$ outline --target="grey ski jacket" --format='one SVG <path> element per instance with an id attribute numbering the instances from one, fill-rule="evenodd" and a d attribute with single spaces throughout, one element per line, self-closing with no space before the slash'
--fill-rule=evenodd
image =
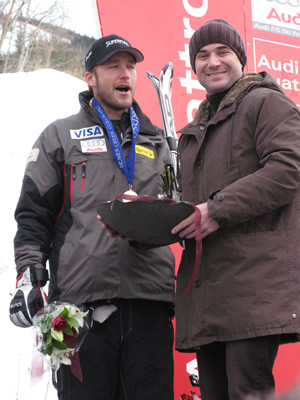
<path id="1" fill-rule="evenodd" d="M 114 161 L 105 129 L 97 114 L 96 110 L 89 107 L 90 92 L 86 91 L 79 94 L 81 108 L 78 114 L 56 121 L 48 126 L 36 141 L 28 159 L 20 197 L 15 214 L 18 228 L 15 240 L 15 257 L 17 270 L 28 264 L 45 267 L 49 259 L 50 271 L 49 299 L 70 302 L 77 304 L 104 299 L 121 298 L 135 298 L 159 301 L 174 302 L 174 258 L 169 247 L 141 250 L 133 248 L 128 241 L 120 241 L 109 238 L 97 219 L 97 205 L 101 202 L 109 201 L 128 190 L 128 183 L 125 176 Z M 136 145 L 135 166 L 133 188 L 138 194 L 155 196 L 162 191 L 158 183 L 165 163 L 169 162 L 169 150 L 161 132 L 142 112 L 135 101 L 133 106 L 140 121 L 140 132 Z M 121 143 L 126 160 L 131 144 L 131 128 L 130 123 Z"/>

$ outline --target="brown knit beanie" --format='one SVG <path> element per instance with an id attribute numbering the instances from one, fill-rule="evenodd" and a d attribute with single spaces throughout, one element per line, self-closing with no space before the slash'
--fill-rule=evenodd
<path id="1" fill-rule="evenodd" d="M 226 21 L 222 19 L 215 19 L 205 22 L 201 27 L 196 30 L 191 38 L 189 45 L 190 58 L 190 62 L 193 70 L 196 74 L 195 65 L 195 59 L 196 55 L 201 48 L 209 44 L 216 43 L 220 43 L 224 44 L 228 46 L 235 52 L 241 63 L 243 67 L 246 65 L 247 59 L 245 48 L 242 40 L 240 35 L 236 29 L 230 24 Z"/>

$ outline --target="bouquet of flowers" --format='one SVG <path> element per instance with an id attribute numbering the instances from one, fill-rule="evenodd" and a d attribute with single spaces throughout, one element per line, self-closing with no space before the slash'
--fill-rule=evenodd
<path id="1" fill-rule="evenodd" d="M 71 365 L 71 358 L 74 354 L 75 351 L 78 351 L 88 331 L 88 322 L 86 317 L 89 311 L 83 311 L 76 306 L 71 304 L 58 302 L 54 302 L 49 304 L 36 314 L 33 319 L 33 324 L 36 330 L 37 336 L 37 349 L 45 355 L 50 356 L 52 367 L 57 371 L 61 364 Z"/>

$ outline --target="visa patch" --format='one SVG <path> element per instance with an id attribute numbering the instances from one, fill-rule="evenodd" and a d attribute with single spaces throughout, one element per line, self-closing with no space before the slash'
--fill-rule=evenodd
<path id="1" fill-rule="evenodd" d="M 103 130 L 100 126 L 96 125 L 95 126 L 89 127 L 85 127 L 80 129 L 74 130 L 70 130 L 70 134 L 72 139 L 81 139 L 93 137 L 100 137 L 104 136 L 104 134 Z"/>
<path id="2" fill-rule="evenodd" d="M 145 147 L 139 145 L 135 145 L 135 148 L 136 154 L 140 154 L 151 159 L 155 159 L 153 151 Z"/>
<path id="3" fill-rule="evenodd" d="M 30 162 L 35 162 L 37 161 L 40 150 L 39 148 L 35 148 L 33 149 L 32 149 L 27 159 L 27 165 Z"/>
<path id="4" fill-rule="evenodd" d="M 107 148 L 105 139 L 104 138 L 102 139 L 93 139 L 82 141 L 80 143 L 81 145 L 81 149 L 83 153 L 105 152 L 107 152 Z"/>

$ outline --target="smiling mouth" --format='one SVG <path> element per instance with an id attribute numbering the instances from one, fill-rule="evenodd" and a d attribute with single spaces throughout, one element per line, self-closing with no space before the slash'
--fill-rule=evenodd
<path id="1" fill-rule="evenodd" d="M 224 74 L 227 72 L 225 71 L 219 71 L 215 72 L 207 73 L 207 76 L 214 76 Z"/>
<path id="2" fill-rule="evenodd" d="M 130 87 L 128 86 L 120 86 L 115 89 L 121 92 L 127 93 L 130 89 Z"/>

